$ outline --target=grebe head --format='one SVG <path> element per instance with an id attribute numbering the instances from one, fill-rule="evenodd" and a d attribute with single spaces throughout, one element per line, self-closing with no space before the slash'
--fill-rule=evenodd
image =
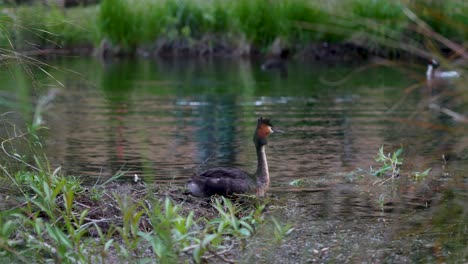
<path id="1" fill-rule="evenodd" d="M 267 144 L 267 137 L 273 133 L 284 133 L 281 130 L 274 128 L 269 119 L 265 119 L 261 116 L 258 120 L 257 126 L 254 135 L 253 139 L 255 144 L 257 147 L 262 146 Z"/>
<path id="2" fill-rule="evenodd" d="M 430 61 L 430 65 L 432 65 L 434 69 L 438 68 L 440 66 L 439 62 L 435 59 L 433 59 Z"/>
<path id="3" fill-rule="evenodd" d="M 434 78 L 435 72 L 435 71 L 440 65 L 437 60 L 433 59 L 429 62 L 426 73 L 427 80 L 432 80 Z"/>

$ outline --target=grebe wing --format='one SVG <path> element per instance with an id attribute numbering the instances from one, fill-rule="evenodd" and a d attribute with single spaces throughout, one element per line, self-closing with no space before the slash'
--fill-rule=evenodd
<path id="1" fill-rule="evenodd" d="M 200 190 L 199 193 L 203 193 L 203 196 L 210 196 L 214 194 L 227 195 L 234 193 L 244 193 L 249 191 L 253 183 L 251 178 L 248 173 L 242 170 L 237 169 L 233 168 L 213 168 L 215 169 L 210 169 L 200 174 L 193 176 L 189 184 L 193 184 Z"/>
<path id="2" fill-rule="evenodd" d="M 245 171 L 235 168 L 214 168 L 205 171 L 200 174 L 199 174 L 194 177 L 206 177 L 234 179 L 238 179 L 249 178 L 249 174 Z"/>

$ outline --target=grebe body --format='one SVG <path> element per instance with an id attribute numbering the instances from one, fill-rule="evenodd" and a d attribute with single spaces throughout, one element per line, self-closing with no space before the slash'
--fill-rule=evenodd
<path id="1" fill-rule="evenodd" d="M 460 73 L 456 71 L 443 71 L 439 69 L 440 64 L 434 59 L 428 64 L 428 67 L 426 73 L 427 80 L 430 81 L 436 79 L 442 80 L 446 80 L 460 77 Z"/>
<path id="2" fill-rule="evenodd" d="M 289 56 L 289 50 L 287 49 L 282 49 L 280 53 L 272 56 L 263 63 L 262 62 L 261 68 L 263 71 L 276 69 L 282 71 L 287 71 L 287 60 Z"/>
<path id="3" fill-rule="evenodd" d="M 229 195 L 235 193 L 247 193 L 252 191 L 251 186 L 255 183 L 250 175 L 246 172 L 242 170 L 234 168 L 214 168 L 206 171 L 193 177 L 189 182 L 188 187 L 192 195 L 200 197 L 212 196 L 216 194 L 223 195 Z"/>
<path id="4" fill-rule="evenodd" d="M 257 169 L 256 174 L 252 175 L 242 170 L 234 168 L 218 168 L 210 169 L 192 177 L 189 181 L 188 188 L 192 195 L 200 197 L 208 197 L 216 194 L 221 195 L 226 195 L 246 193 L 254 193 L 258 196 L 264 196 L 265 192 L 268 187 L 270 182 L 268 165 L 265 150 L 268 136 L 273 133 L 277 133 L 281 131 L 273 127 L 269 120 L 259 117 L 253 138 L 256 149 L 257 159 Z"/>

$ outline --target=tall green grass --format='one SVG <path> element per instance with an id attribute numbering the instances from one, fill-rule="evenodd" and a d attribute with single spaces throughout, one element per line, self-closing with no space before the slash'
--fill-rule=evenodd
<path id="1" fill-rule="evenodd" d="M 102 1 L 99 16 L 99 23 L 102 34 L 114 42 L 125 47 L 133 47 L 154 41 L 159 38 L 163 37 L 172 40 L 179 38 L 199 38 L 206 34 L 210 33 L 215 34 L 229 29 L 229 21 L 225 6 L 218 1 L 211 2 L 207 1 L 191 1 L 173 0 L 151 1 L 138 1 L 117 0 L 113 1 Z"/>
<path id="2" fill-rule="evenodd" d="M 219 0 L 204 1 L 194 0 L 170 0 L 154 1 L 144 0 L 136 2 L 128 0 L 104 0 L 101 5 L 100 20 L 102 33 L 107 36 L 115 43 L 127 46 L 134 46 L 161 38 L 175 39 L 180 37 L 197 40 L 206 35 L 221 34 L 238 38 L 242 38 L 260 48 L 269 46 L 276 38 L 281 37 L 292 45 L 302 45 L 312 42 L 355 42 L 373 49 L 385 48 L 406 49 L 397 45 L 402 42 L 414 42 L 416 46 L 424 41 L 424 37 L 415 33 L 411 20 L 403 13 L 403 8 L 408 8 L 425 21 L 437 32 L 455 41 L 463 41 L 467 38 L 468 6 L 459 0 L 439 1 L 418 1 L 355 0 L 335 1 L 329 3 L 304 0 L 294 0 L 278 1 L 248 0 L 231 1 Z"/>
<path id="3" fill-rule="evenodd" d="M 459 43 L 465 42 L 468 36 L 468 5 L 462 0 L 433 1 L 415 0 L 388 1 L 384 0 L 348 0 L 340 1 L 278 0 L 267 1 L 261 0 L 240 0 L 236 1 L 218 0 L 138 0 L 103 0 L 99 6 L 67 9 L 52 8 L 39 5 L 5 9 L 0 15 L 2 25 L 0 35 L 0 45 L 5 48 L 15 42 L 15 48 L 52 47 L 66 47 L 83 44 L 96 44 L 106 38 L 116 45 L 132 50 L 138 47 L 151 45 L 161 39 L 171 41 L 183 40 L 190 44 L 201 40 L 222 38 L 235 44 L 241 40 L 262 49 L 268 47 L 278 36 L 292 46 L 303 46 L 313 42 L 352 42 L 374 50 L 390 48 L 404 50 L 408 50 L 408 45 L 414 45 L 419 49 L 424 49 L 424 43 L 429 37 L 418 32 L 417 25 L 405 14 L 404 9 L 408 9 L 425 22 L 433 31 Z"/>
<path id="4" fill-rule="evenodd" d="M 415 1 L 412 1 L 409 7 L 424 21 L 433 29 L 438 33 L 458 42 L 466 42 L 468 38 L 468 4 L 464 1 L 428 1 L 419 0 Z"/>
<path id="5" fill-rule="evenodd" d="M 36 5 L 32 6 L 22 6 L 15 8 L 3 9 L 4 13 L 0 13 L 0 48 L 23 50 L 27 49 L 32 50 L 38 48 L 67 48 L 98 43 L 100 38 L 100 33 L 97 26 L 97 15 L 98 7 L 80 7 L 72 9 L 61 9 L 54 7 L 48 7 L 41 5 Z"/>
<path id="6" fill-rule="evenodd" d="M 219 0 L 206 1 L 192 0 L 188 1 L 176 0 L 151 1 L 145 0 L 136 2 L 127 0 L 102 1 L 99 17 L 100 26 L 102 33 L 116 43 L 129 47 L 163 38 L 174 39 L 181 38 L 198 39 L 207 35 L 220 35 L 236 37 L 245 37 L 249 42 L 261 46 L 265 46 L 271 43 L 276 37 L 282 37 L 290 41 L 327 40 L 324 30 L 313 31 L 301 29 L 300 23 L 317 23 L 326 24 L 330 17 L 321 8 L 307 0 L 272 1 L 267 4 L 263 1 L 256 0 L 252 1 L 248 0 L 231 1 Z"/>

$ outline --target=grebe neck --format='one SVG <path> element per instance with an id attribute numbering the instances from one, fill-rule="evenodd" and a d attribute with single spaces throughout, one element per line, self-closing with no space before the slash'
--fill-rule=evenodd
<path id="1" fill-rule="evenodd" d="M 429 64 L 426 72 L 426 76 L 428 80 L 432 79 L 433 75 L 434 68 L 432 64 Z"/>
<path id="2" fill-rule="evenodd" d="M 265 151 L 265 145 L 261 145 L 256 147 L 257 155 L 257 161 L 256 182 L 257 180 L 256 187 L 256 191 L 258 196 L 264 196 L 264 194 L 269 185 L 270 180 L 269 177 L 269 173 L 268 164 Z"/>

